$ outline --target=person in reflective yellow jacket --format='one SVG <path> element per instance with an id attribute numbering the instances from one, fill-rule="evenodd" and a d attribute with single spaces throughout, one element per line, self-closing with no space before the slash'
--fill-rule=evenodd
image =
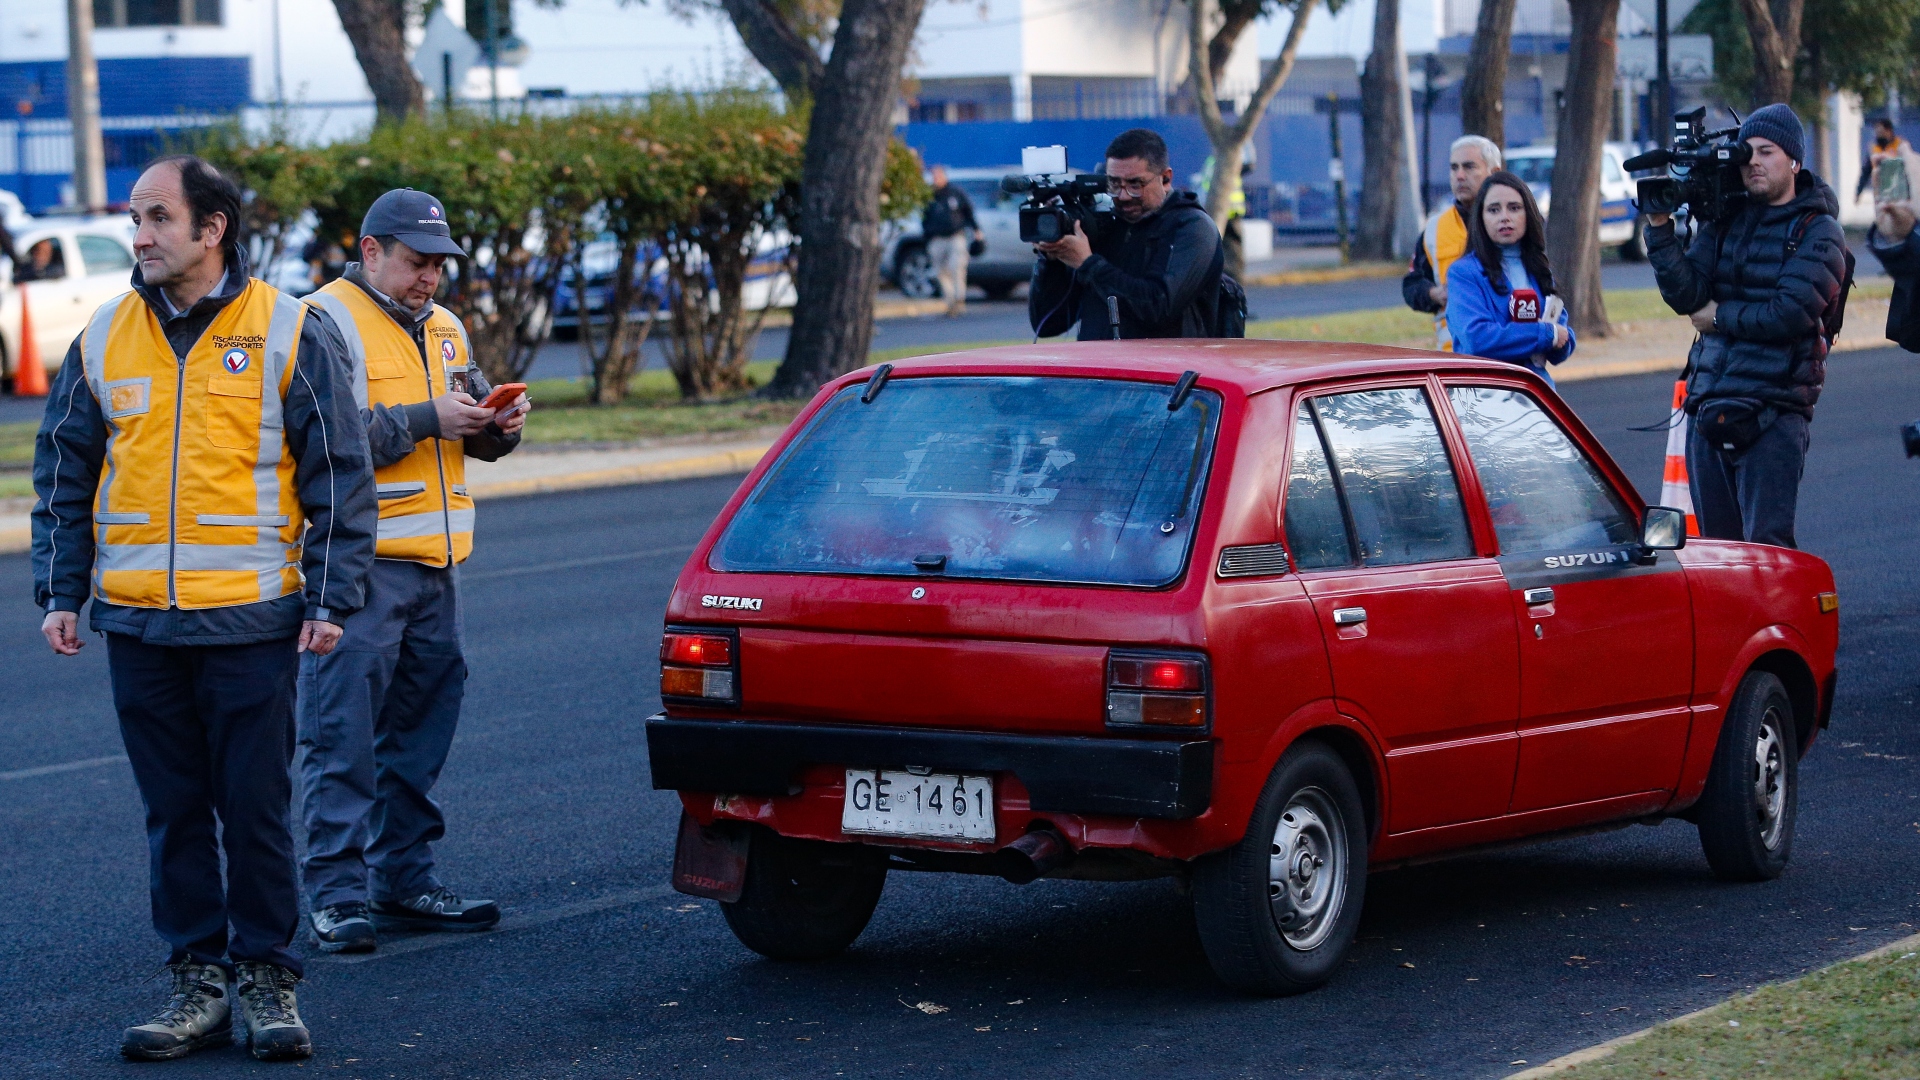
<path id="1" fill-rule="evenodd" d="M 131 1059 L 173 1058 L 230 1040 L 235 1007 L 257 1058 L 305 1057 L 312 1049 L 293 991 L 302 963 L 291 947 L 300 916 L 289 818 L 296 654 L 326 655 L 362 601 L 373 554 L 376 501 L 364 429 L 354 411 L 342 340 L 328 317 L 248 275 L 238 188 L 207 163 L 184 155 L 156 161 L 135 182 L 129 203 L 135 224 L 133 288 L 96 311 L 57 374 L 36 444 L 33 555 L 36 597 L 50 647 L 68 656 L 81 650 L 77 612 L 91 600 L 91 627 L 105 634 L 116 712 L 146 813 L 154 926 L 169 946 L 174 998 L 148 1023 L 127 1029 L 120 1050 Z"/>
<path id="2" fill-rule="evenodd" d="M 332 316 L 346 342 L 355 395 L 367 427 L 380 504 L 378 543 L 365 606 L 348 619 L 340 647 L 329 655 L 304 657 L 299 678 L 298 738 L 307 751 L 301 766 L 309 850 L 304 868 L 314 942 L 326 952 L 376 949 L 379 929 L 482 930 L 499 921 L 499 907 L 490 900 L 463 899 L 437 879 L 431 843 L 445 833 L 444 815 L 429 794 L 447 757 L 459 718 L 466 672 L 461 639 L 458 568 L 472 550 L 475 508 L 466 488 L 464 458 L 495 460 L 517 446 L 527 407 L 524 394 L 500 413 L 477 406 L 490 390 L 472 361 L 461 321 L 433 301 L 447 257 L 465 254 L 451 236 L 443 205 L 425 192 L 399 188 L 377 199 L 362 222 L 358 262 L 306 301 Z"/>

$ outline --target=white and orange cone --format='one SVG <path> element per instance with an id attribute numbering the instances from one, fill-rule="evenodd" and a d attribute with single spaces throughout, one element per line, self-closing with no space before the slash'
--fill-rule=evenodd
<path id="1" fill-rule="evenodd" d="M 1685 511 L 1687 536 L 1696 537 L 1700 535 L 1692 501 L 1686 459 L 1686 449 L 1690 427 L 1690 418 L 1683 411 L 1686 394 L 1686 384 L 1683 379 L 1675 383 L 1672 405 L 1674 421 L 1669 429 L 1659 505 Z"/>

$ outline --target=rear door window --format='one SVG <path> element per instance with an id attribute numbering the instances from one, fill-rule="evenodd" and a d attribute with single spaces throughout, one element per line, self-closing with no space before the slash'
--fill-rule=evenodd
<path id="1" fill-rule="evenodd" d="M 1574 441 L 1528 392 L 1502 387 L 1458 386 L 1449 388 L 1449 396 L 1477 470 L 1503 554 L 1631 544 L 1639 539 L 1634 517 L 1610 483 Z"/>
<path id="2" fill-rule="evenodd" d="M 1462 500 L 1449 457 L 1425 391 L 1410 387 L 1364 391 L 1313 398 L 1306 403 L 1331 454 L 1332 478 L 1345 503 L 1352 544 L 1363 563 L 1372 567 L 1471 558 L 1474 550 Z"/>
<path id="3" fill-rule="evenodd" d="M 1289 478 L 1285 500 L 1284 523 L 1288 550 L 1295 568 L 1305 570 L 1349 565 L 1354 558 L 1339 496 L 1310 405 L 1303 401 L 1298 410 Z"/>
<path id="4" fill-rule="evenodd" d="M 1140 586 L 1168 585 L 1184 571 L 1213 448 L 1221 399 L 1213 391 L 1195 390 L 1178 410 L 1169 410 L 1170 385 L 1106 379 L 967 377 L 894 378 L 867 404 L 860 400 L 866 384 L 849 385 L 828 402 L 774 464 L 731 520 L 709 559 L 721 571 L 926 576 Z"/>

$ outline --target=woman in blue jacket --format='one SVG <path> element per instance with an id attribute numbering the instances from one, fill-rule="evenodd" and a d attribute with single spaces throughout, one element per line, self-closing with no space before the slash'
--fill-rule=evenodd
<path id="1" fill-rule="evenodd" d="M 1447 322 L 1452 332 L 1454 352 L 1513 363 L 1533 369 L 1552 383 L 1546 365 L 1561 363 L 1573 353 L 1576 344 L 1546 258 L 1544 221 L 1528 185 L 1509 171 L 1494 171 L 1482 186 L 1469 217 L 1468 253 L 1451 264 L 1447 277 Z"/>

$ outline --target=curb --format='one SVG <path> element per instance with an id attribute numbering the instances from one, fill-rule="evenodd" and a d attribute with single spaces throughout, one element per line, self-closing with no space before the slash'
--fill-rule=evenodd
<path id="1" fill-rule="evenodd" d="M 471 485 L 470 494 L 477 500 L 514 497 L 543 493 L 657 482 L 741 473 L 750 470 L 772 446 L 771 442 L 764 445 L 709 454 L 676 460 Z"/>
<path id="2" fill-rule="evenodd" d="M 1349 281 L 1379 279 L 1403 276 L 1407 271 L 1404 264 L 1394 263 L 1370 263 L 1276 272 L 1248 278 L 1243 284 L 1254 286 L 1280 286 L 1335 283 Z"/>
<path id="3" fill-rule="evenodd" d="M 1706 1018 L 1733 1003 L 1751 997 L 1751 991 L 1691 1013 L 1632 1032 L 1508 1076 L 1504 1080 L 1540 1080 L 1563 1075 L 1578 1066 L 1603 1060 L 1619 1049 L 1639 1041 L 1660 1029 L 1687 1024 Z M 1830 964 L 1789 980 L 1768 985 L 1789 985 L 1814 974 L 1844 965 L 1876 959 L 1897 952 L 1920 951 L 1920 933 L 1902 938 L 1859 955 Z"/>
<path id="4" fill-rule="evenodd" d="M 751 469 L 772 446 L 770 442 L 764 445 L 720 452 L 678 460 L 471 485 L 470 494 L 477 500 L 518 497 L 527 495 L 615 486 L 642 484 L 743 473 Z M 0 555 L 27 552 L 31 547 L 31 527 L 0 528 Z"/>

